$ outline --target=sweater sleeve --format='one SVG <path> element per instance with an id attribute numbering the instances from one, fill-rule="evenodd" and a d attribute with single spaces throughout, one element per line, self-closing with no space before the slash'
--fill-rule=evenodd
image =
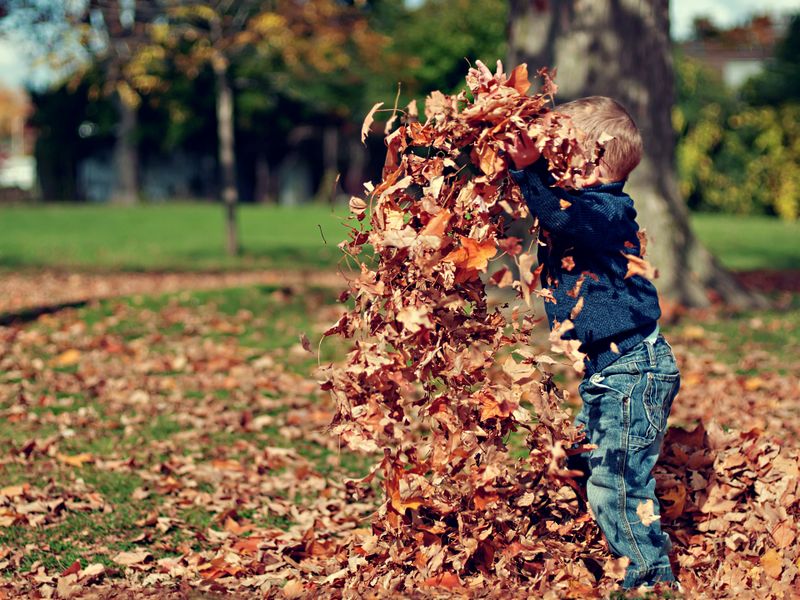
<path id="1" fill-rule="evenodd" d="M 539 220 L 544 229 L 554 234 L 571 239 L 575 244 L 597 247 L 618 247 L 626 240 L 635 240 L 638 227 L 635 222 L 636 212 L 629 198 L 604 191 L 605 185 L 569 193 L 566 189 L 551 187 L 555 180 L 547 169 L 546 161 L 542 159 L 522 170 L 510 170 L 511 177 L 519 185 L 529 209 Z M 611 184 L 621 188 L 622 184 Z"/>

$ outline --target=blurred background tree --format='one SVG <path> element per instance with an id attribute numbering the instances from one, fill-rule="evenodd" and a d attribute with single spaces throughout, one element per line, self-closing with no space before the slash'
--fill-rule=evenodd
<path id="1" fill-rule="evenodd" d="M 393 107 L 400 83 L 399 105 L 437 89 L 453 91 L 461 87 L 468 60 L 479 58 L 489 63 L 508 54 L 512 63 L 527 57 L 532 66 L 558 61 L 563 98 L 582 92 L 570 82 L 586 70 L 597 50 L 556 55 L 571 45 L 569 27 L 541 35 L 549 17 L 538 8 L 567 12 L 561 24 L 576 22 L 567 2 L 531 2 L 520 0 L 304 0 L 91 0 L 66 4 L 55 0 L 8 0 L 0 28 L 37 41 L 27 48 L 51 65 L 54 85 L 31 91 L 40 195 L 44 200 L 112 200 L 222 199 L 226 202 L 228 250 L 239 249 L 234 207 L 240 202 L 268 202 L 289 205 L 316 199 L 327 202 L 361 192 L 361 181 L 378 177 L 384 149 L 380 136 L 370 136 L 364 149 L 358 135 L 363 114 L 378 100 Z M 757 17 L 729 30 L 702 18 L 674 55 L 675 103 L 669 120 L 669 94 L 663 95 L 661 128 L 647 137 L 669 147 L 677 133 L 675 214 L 686 204 L 695 210 L 798 217 L 798 20 L 780 28 L 766 17 Z M 762 72 L 745 72 L 733 85 L 713 62 L 713 56 L 738 48 L 757 48 Z M 613 73 L 614 60 L 596 68 L 597 80 L 584 80 L 586 92 L 614 94 L 636 106 L 639 88 Z M 605 3 L 588 4 L 578 18 L 587 23 L 603 12 Z M 664 14 L 666 1 L 643 8 Z M 670 52 L 662 30 L 660 52 Z M 588 27 L 589 35 L 611 35 Z"/>
<path id="2" fill-rule="evenodd" d="M 677 150 L 681 194 L 693 209 L 741 214 L 772 214 L 788 220 L 796 220 L 800 214 L 800 82 L 800 18 L 794 17 L 790 22 L 784 37 L 776 46 L 774 57 L 766 63 L 765 70 L 747 80 L 738 91 L 726 84 L 720 75 L 696 59 L 680 55 L 676 63 L 678 102 L 673 111 L 673 121 L 680 138 Z M 708 26 L 702 23 L 694 39 L 708 35 Z M 724 43 L 725 32 L 716 31 L 714 37 Z"/>

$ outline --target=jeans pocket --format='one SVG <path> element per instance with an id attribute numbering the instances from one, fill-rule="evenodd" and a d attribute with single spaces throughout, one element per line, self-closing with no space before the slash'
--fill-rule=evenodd
<path id="1" fill-rule="evenodd" d="M 656 435 L 664 431 L 673 399 L 677 392 L 680 378 L 679 373 L 659 373 L 647 372 L 647 383 L 643 397 L 643 402 L 647 420 L 655 430 Z"/>
<path id="2" fill-rule="evenodd" d="M 637 388 L 633 393 L 630 400 L 629 443 L 632 448 L 640 449 L 650 447 L 665 431 L 672 400 L 679 385 L 679 373 L 662 373 L 649 371 L 645 373 L 643 386 Z"/>

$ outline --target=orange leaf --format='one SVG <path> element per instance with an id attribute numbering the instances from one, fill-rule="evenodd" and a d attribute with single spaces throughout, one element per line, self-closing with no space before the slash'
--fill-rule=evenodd
<path id="1" fill-rule="evenodd" d="M 305 587 L 302 581 L 294 579 L 295 580 L 289 580 L 284 586 L 281 591 L 287 599 L 300 598 L 305 592 Z"/>
<path id="2" fill-rule="evenodd" d="M 237 540 L 233 545 L 234 552 L 246 555 L 248 554 L 253 555 L 258 554 L 259 546 L 264 540 L 264 538 L 256 537 L 248 537 Z"/>
<path id="3" fill-rule="evenodd" d="M 427 235 L 431 236 L 442 237 L 444 234 L 446 226 L 452 216 L 449 210 L 445 209 L 434 216 L 426 225 L 420 233 L 420 235 Z"/>
<path id="4" fill-rule="evenodd" d="M 223 557 L 218 557 L 211 560 L 211 562 L 200 566 L 198 570 L 205 580 L 212 580 L 222 576 L 229 575 L 235 576 L 236 575 L 243 570 L 240 566 L 228 563 Z"/>
<path id="5" fill-rule="evenodd" d="M 407 508 L 415 510 L 424 504 L 424 499 L 418 497 L 402 498 L 400 492 L 400 482 L 397 476 L 387 477 L 384 484 L 392 506 L 398 513 L 403 514 Z"/>
<path id="6" fill-rule="evenodd" d="M 59 453 L 57 455 L 57 459 L 62 462 L 69 465 L 76 467 L 82 467 L 85 463 L 94 461 L 94 457 L 89 453 L 83 453 L 76 455 L 67 455 Z"/>
<path id="7" fill-rule="evenodd" d="M 482 489 L 478 489 L 473 497 L 473 502 L 476 510 L 484 510 L 488 505 L 498 501 L 500 497 L 495 493 L 491 493 L 481 488 Z"/>
<path id="8" fill-rule="evenodd" d="M 482 148 L 476 150 L 479 160 L 479 165 L 482 171 L 489 177 L 494 177 L 498 172 L 502 171 L 505 165 L 496 148 L 486 143 Z"/>
<path id="9" fill-rule="evenodd" d="M 241 525 L 235 520 L 229 516 L 226 519 L 224 525 L 224 530 L 234 534 L 235 535 L 239 535 L 252 529 L 252 527 L 247 525 Z"/>
<path id="10" fill-rule="evenodd" d="M 527 64 L 524 63 L 519 65 L 512 71 L 506 84 L 507 85 L 516 89 L 521 94 L 525 94 L 532 85 L 528 79 L 528 73 Z"/>
<path id="11" fill-rule="evenodd" d="M 760 563 L 766 574 L 775 579 L 779 578 L 783 570 L 782 559 L 781 555 L 775 549 L 770 549 L 761 556 Z"/>
<path id="12" fill-rule="evenodd" d="M 76 349 L 70 349 L 65 351 L 56 357 L 52 362 L 53 365 L 61 367 L 71 366 L 77 364 L 81 357 L 81 352 Z"/>
<path id="13" fill-rule="evenodd" d="M 775 526 L 771 532 L 772 536 L 779 548 L 786 548 L 792 545 L 796 536 L 794 529 L 792 519 L 782 521 Z"/>
<path id="14" fill-rule="evenodd" d="M 399 513 L 404 513 L 407 508 L 414 510 L 425 504 L 424 499 L 418 497 L 414 497 L 406 499 L 401 499 L 399 491 L 391 494 L 391 503 L 394 509 Z"/>
<path id="15" fill-rule="evenodd" d="M 78 573 L 81 569 L 81 564 L 80 560 L 76 560 L 67 568 L 61 572 L 60 576 L 65 577 L 69 575 L 74 573 Z"/>
<path id="16" fill-rule="evenodd" d="M 624 279 L 637 275 L 643 276 L 648 279 L 654 279 L 658 277 L 658 271 L 646 260 L 638 256 L 631 254 L 622 253 L 628 261 L 628 269 Z"/>
<path id="17" fill-rule="evenodd" d="M 681 483 L 677 486 L 670 489 L 661 495 L 661 499 L 671 502 L 664 508 L 663 515 L 667 520 L 672 520 L 680 516 L 683 512 L 685 506 L 686 496 L 686 489 Z"/>
<path id="18" fill-rule="evenodd" d="M 488 265 L 488 260 L 496 255 L 497 249 L 494 240 L 490 239 L 481 242 L 465 236 L 460 236 L 461 247 L 449 253 L 443 261 L 452 262 L 459 268 L 467 271 L 472 270 L 484 271 Z"/>
<path id="19" fill-rule="evenodd" d="M 0 496 L 4 496 L 9 498 L 23 495 L 30 487 L 30 485 L 26 483 L 26 484 L 7 486 L 1 489 L 0 490 Z"/>
<path id="20" fill-rule="evenodd" d="M 222 470 L 237 471 L 244 471 L 242 464 L 238 461 L 230 459 L 213 459 L 211 462 L 212 466 L 216 469 Z"/>
<path id="21" fill-rule="evenodd" d="M 440 587 L 448 589 L 456 589 L 462 587 L 462 584 L 457 575 L 447 572 L 449 573 L 444 573 L 428 578 L 424 581 L 424 586 L 436 587 Z"/>

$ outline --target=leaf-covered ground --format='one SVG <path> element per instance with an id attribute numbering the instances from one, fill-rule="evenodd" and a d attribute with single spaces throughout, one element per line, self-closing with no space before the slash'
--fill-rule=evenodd
<path id="1" fill-rule="evenodd" d="M 0 328 L 0 597 L 76 597 L 86 594 L 167 597 L 301 597 L 331 593 L 354 571 L 371 568 L 366 558 L 342 554 L 347 539 L 368 547 L 370 517 L 380 502 L 375 496 L 357 497 L 346 480 L 366 474 L 368 460 L 343 451 L 325 429 L 333 410 L 313 375 L 320 332 L 341 315 L 335 292 L 318 288 L 261 286 L 218 291 L 111 299 Z M 797 593 L 797 471 L 800 417 L 800 296 L 784 293 L 772 310 L 735 316 L 719 311 L 689 314 L 667 332 L 681 363 L 683 384 L 671 422 L 692 430 L 701 419 L 707 431 L 672 432 L 659 472 L 666 526 L 675 537 L 680 577 L 694 597 L 716 594 L 709 582 L 728 582 L 719 594 L 746 597 L 754 587 L 787 597 Z M 344 351 L 328 339 L 320 349 L 322 362 L 341 358 Z M 307 333 L 315 354 L 305 351 L 298 336 Z M 571 595 L 580 596 L 587 582 L 576 581 Z M 565 370 L 567 389 L 577 384 Z M 420 594 L 449 593 L 436 587 Z"/>

